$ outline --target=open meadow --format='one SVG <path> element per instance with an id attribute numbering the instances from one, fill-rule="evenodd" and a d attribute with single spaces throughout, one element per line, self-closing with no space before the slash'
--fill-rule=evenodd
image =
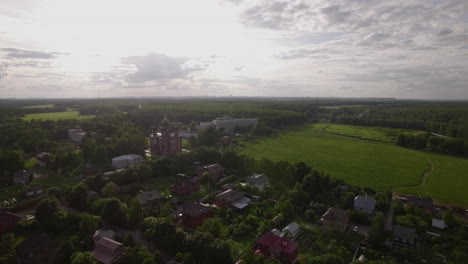
<path id="1" fill-rule="evenodd" d="M 261 139 L 253 143 L 246 143 L 239 149 L 240 153 L 257 158 L 267 158 L 277 161 L 284 160 L 292 162 L 303 161 L 315 168 L 328 173 L 333 177 L 342 179 L 351 184 L 359 186 L 367 186 L 380 190 L 394 190 L 414 194 L 426 194 L 439 201 L 462 206 L 468 206 L 468 195 L 464 192 L 468 187 L 468 159 L 436 154 L 399 147 L 393 144 L 368 141 L 326 133 L 321 131 L 325 124 L 315 124 L 282 132 L 278 135 Z M 423 175 L 433 167 L 435 169 L 424 179 Z"/>
<path id="2" fill-rule="evenodd" d="M 396 142 L 397 138 L 400 133 L 413 133 L 411 134 L 427 133 L 423 131 L 417 131 L 406 129 L 395 128 L 375 127 L 370 127 L 350 125 L 332 124 L 323 124 L 328 126 L 326 126 L 326 131 L 333 133 L 349 135 L 350 136 L 361 137 L 365 139 L 383 141 L 389 142 L 393 143 Z M 321 124 L 318 125 L 321 126 Z"/>
<path id="3" fill-rule="evenodd" d="M 95 117 L 94 115 L 79 115 L 79 111 L 66 111 L 62 112 L 58 112 L 42 113 L 28 114 L 24 117 L 22 119 L 26 121 L 29 121 L 33 119 L 48 120 L 52 120 L 54 121 L 66 119 L 87 119 Z"/>

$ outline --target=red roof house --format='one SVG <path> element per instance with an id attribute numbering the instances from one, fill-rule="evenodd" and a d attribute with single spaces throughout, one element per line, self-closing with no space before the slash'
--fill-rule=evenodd
<path id="1" fill-rule="evenodd" d="M 211 207 L 208 206 L 200 203 L 187 203 L 182 206 L 182 225 L 187 228 L 191 229 L 195 229 L 199 226 L 202 225 L 205 220 L 213 216 L 212 215 Z"/>
<path id="2" fill-rule="evenodd" d="M 176 194 L 177 195 L 190 195 L 194 193 L 196 193 L 200 191 L 200 187 L 198 182 L 197 182 L 193 180 L 187 179 L 178 182 L 172 185 L 170 189 L 172 193 Z"/>
<path id="3" fill-rule="evenodd" d="M 254 247 L 256 254 L 261 254 L 267 258 L 272 257 L 278 259 L 282 263 L 287 264 L 291 264 L 296 262 L 297 260 L 298 244 L 292 240 L 278 235 L 271 232 L 267 232 L 258 239 Z"/>
<path id="4" fill-rule="evenodd" d="M 18 215 L 8 212 L 4 211 L 0 211 L 0 233 L 7 232 L 11 231 L 16 225 L 20 220 L 20 218 Z"/>
<path id="5" fill-rule="evenodd" d="M 100 263 L 104 264 L 108 264 L 117 263 L 120 257 L 124 250 L 124 245 L 114 240 L 105 237 L 101 237 L 93 243 L 96 245 L 92 253 L 93 253 L 94 259 Z"/>

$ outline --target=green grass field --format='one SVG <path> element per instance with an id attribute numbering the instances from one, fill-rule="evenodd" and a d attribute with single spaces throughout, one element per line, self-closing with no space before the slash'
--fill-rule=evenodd
<path id="1" fill-rule="evenodd" d="M 422 133 L 426 133 L 423 131 L 417 131 L 406 129 L 389 128 L 377 127 L 369 127 L 348 125 L 332 124 L 326 128 L 327 133 L 328 132 L 345 134 L 346 135 L 362 137 L 366 139 L 375 140 L 385 141 L 390 142 L 396 142 L 399 133 L 404 133 L 415 133 L 413 134 Z"/>
<path id="2" fill-rule="evenodd" d="M 446 156 L 403 148 L 392 144 L 367 141 L 320 132 L 325 124 L 315 124 L 315 125 L 299 128 L 289 131 L 283 132 L 276 136 L 267 138 L 263 138 L 252 144 L 247 144 L 239 149 L 240 153 L 252 156 L 256 158 L 267 158 L 278 161 L 285 160 L 292 162 L 303 161 L 315 168 L 328 173 L 333 177 L 342 179 L 351 184 L 359 186 L 368 186 L 380 190 L 394 189 L 401 192 L 419 194 L 426 191 L 433 198 L 440 201 L 468 207 L 468 196 L 464 193 L 468 186 L 468 159 Z M 432 161 L 435 167 L 434 172 L 426 179 L 425 188 L 419 186 L 423 175 L 431 167 L 428 160 Z"/>
<path id="3" fill-rule="evenodd" d="M 28 121 L 33 120 L 31 119 L 49 120 L 53 120 L 53 121 L 65 119 L 87 119 L 95 117 L 94 115 L 79 115 L 79 111 L 63 111 L 65 112 L 61 112 L 43 113 L 29 114 L 22 118 L 23 120 Z"/>
<path id="4" fill-rule="evenodd" d="M 37 105 L 25 106 L 21 108 L 27 109 L 42 108 L 51 108 L 55 106 L 52 104 L 44 104 L 42 105 Z"/>

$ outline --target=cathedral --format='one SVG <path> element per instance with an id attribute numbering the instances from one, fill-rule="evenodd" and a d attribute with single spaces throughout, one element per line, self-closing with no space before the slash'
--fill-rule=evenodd
<path id="1" fill-rule="evenodd" d="M 160 126 L 159 133 L 156 127 L 152 126 L 152 132 L 150 135 L 150 139 L 151 155 L 153 156 L 164 155 L 174 153 L 178 153 L 182 152 L 182 141 L 177 130 L 175 129 L 171 129 L 170 123 L 165 117 Z"/>

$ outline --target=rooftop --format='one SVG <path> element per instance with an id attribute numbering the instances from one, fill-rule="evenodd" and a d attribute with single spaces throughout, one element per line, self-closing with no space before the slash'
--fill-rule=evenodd
<path id="1" fill-rule="evenodd" d="M 182 206 L 182 214 L 188 215 L 193 217 L 197 217 L 209 212 L 210 210 L 211 212 L 211 207 L 208 206 L 200 203 L 197 203 L 193 202 L 195 203 L 187 203 Z"/>

